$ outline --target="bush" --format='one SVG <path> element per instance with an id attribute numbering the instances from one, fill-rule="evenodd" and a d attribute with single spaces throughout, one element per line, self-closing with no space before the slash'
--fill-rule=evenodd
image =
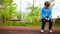
<path id="1" fill-rule="evenodd" d="M 55 21 L 56 24 L 60 24 L 60 20 L 59 15 L 58 17 Z"/>

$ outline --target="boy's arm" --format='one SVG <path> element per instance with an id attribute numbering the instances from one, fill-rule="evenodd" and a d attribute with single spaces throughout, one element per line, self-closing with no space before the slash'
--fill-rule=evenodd
<path id="1" fill-rule="evenodd" d="M 50 9 L 49 16 L 50 20 L 52 17 L 52 9 Z"/>
<path id="2" fill-rule="evenodd" d="M 44 13 L 42 8 L 41 13 L 41 17 L 44 18 L 45 18 Z"/>

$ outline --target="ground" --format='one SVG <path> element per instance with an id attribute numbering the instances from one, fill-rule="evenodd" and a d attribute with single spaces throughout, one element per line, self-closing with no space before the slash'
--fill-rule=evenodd
<path id="1" fill-rule="evenodd" d="M 53 32 L 51 33 L 49 33 L 48 27 L 45 27 L 45 32 L 43 33 L 40 32 L 41 28 L 42 27 L 32 26 L 0 26 L 0 34 L 60 34 L 60 28 L 53 27 L 52 30 L 53 28 Z"/>

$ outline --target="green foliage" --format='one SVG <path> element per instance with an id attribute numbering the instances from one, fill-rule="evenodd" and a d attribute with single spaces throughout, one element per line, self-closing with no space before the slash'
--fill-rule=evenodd
<path id="1" fill-rule="evenodd" d="M 4 23 L 0 23 L 0 26 L 37 26 L 41 27 L 42 23 L 30 23 L 18 22 L 8 22 Z M 60 28 L 60 25 L 58 24 L 54 24 L 51 26 L 58 28 L 56 27 Z M 49 24 L 47 22 L 46 26 L 47 28 Z"/>
<path id="2" fill-rule="evenodd" d="M 34 4 L 30 5 L 30 3 L 28 3 L 28 5 L 26 9 L 29 10 L 30 10 L 28 14 L 27 15 L 26 20 L 34 21 L 35 22 L 39 22 L 40 16 L 40 8 L 34 6 Z"/>
<path id="3" fill-rule="evenodd" d="M 13 0 L 2 0 L 2 4 L 3 3 L 2 5 L 1 3 L 2 9 L 0 9 L 0 16 L 2 19 L 1 20 L 2 22 L 6 22 L 8 19 L 9 21 L 9 19 L 16 11 L 16 5 L 17 7 L 16 3 L 13 3 Z"/>
<path id="4" fill-rule="evenodd" d="M 14 16 L 15 15 L 18 19 L 21 19 L 21 13 L 19 12 L 15 12 Z"/>
<path id="5" fill-rule="evenodd" d="M 2 2 L 4 1 L 0 0 L 0 4 L 2 4 Z"/>
<path id="6" fill-rule="evenodd" d="M 2 5 L 3 7 L 2 15 L 6 16 L 10 16 L 15 13 L 16 7 L 17 6 L 14 2 L 13 4 L 13 0 L 4 0 L 3 2 L 5 3 Z"/>
<path id="7" fill-rule="evenodd" d="M 56 24 L 60 24 L 60 20 L 59 15 L 58 17 L 55 21 Z"/>

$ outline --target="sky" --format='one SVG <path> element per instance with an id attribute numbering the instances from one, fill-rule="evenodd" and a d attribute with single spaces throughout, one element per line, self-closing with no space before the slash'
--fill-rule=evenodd
<path id="1" fill-rule="evenodd" d="M 60 16 L 60 0 L 55 0 L 54 2 L 55 4 L 53 8 L 52 9 L 52 18 L 57 18 L 57 16 Z M 21 2 L 21 11 L 24 12 L 28 12 L 30 10 L 26 10 L 27 5 L 28 6 L 27 2 L 31 4 L 34 2 L 32 1 L 34 0 L 21 0 L 22 4 Z M 47 0 L 38 0 L 34 1 L 35 2 L 34 5 L 40 7 L 41 4 L 42 6 L 41 7 L 45 6 L 44 5 L 44 2 Z M 17 5 L 17 11 L 20 11 L 20 0 L 14 0 L 14 3 L 18 4 Z"/>

